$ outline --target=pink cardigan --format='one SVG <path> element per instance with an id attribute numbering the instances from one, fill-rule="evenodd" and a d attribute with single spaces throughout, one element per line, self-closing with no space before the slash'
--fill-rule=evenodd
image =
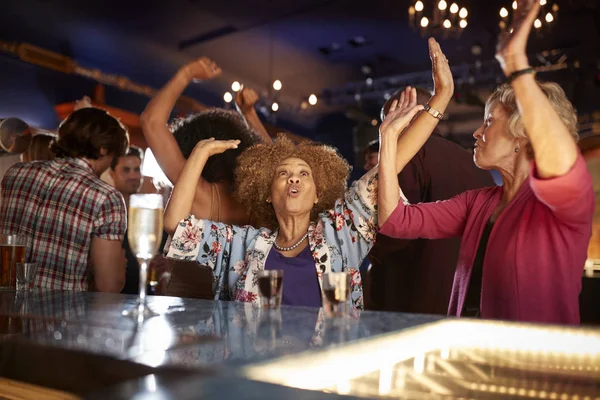
<path id="1" fill-rule="evenodd" d="M 582 274 L 590 238 L 595 201 L 591 178 L 581 154 L 572 169 L 563 176 L 550 179 L 537 179 L 533 164 L 530 175 L 495 223 L 491 232 L 484 261 L 481 302 L 481 318 L 568 324 L 579 324 L 578 296 L 581 289 Z M 448 315 L 461 315 L 478 246 L 484 227 L 498 203 L 503 191 L 502 187 L 492 187 L 465 192 L 445 201 L 407 205 L 400 203 L 379 232 L 391 237 L 411 239 L 420 237 L 434 239 L 463 236 L 448 311 Z"/>

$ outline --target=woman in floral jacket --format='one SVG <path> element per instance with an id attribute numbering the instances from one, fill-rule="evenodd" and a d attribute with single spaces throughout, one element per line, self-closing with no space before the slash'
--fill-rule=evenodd
<path id="1" fill-rule="evenodd" d="M 256 229 L 249 226 L 235 226 L 196 218 L 190 214 L 194 195 L 193 187 L 200 177 L 208 157 L 237 147 L 238 141 L 219 141 L 211 139 L 199 142 L 190 156 L 175 187 L 164 217 L 164 228 L 173 235 L 166 257 L 184 260 L 194 260 L 213 269 L 215 299 L 257 303 L 258 299 L 257 273 L 262 270 L 284 269 L 283 304 L 320 307 L 321 303 L 321 278 L 323 273 L 348 271 L 352 278 L 352 305 L 359 309 L 363 307 L 362 285 L 358 268 L 372 246 L 377 228 L 377 168 L 372 170 L 345 191 L 350 166 L 331 147 L 310 143 L 295 145 L 283 136 L 271 144 L 258 144 L 246 150 L 238 159 L 235 192 L 239 201 L 249 210 L 264 228 Z M 399 115 L 389 129 L 404 129 L 422 107 L 406 102 L 405 112 Z M 408 89 L 406 94 L 416 99 L 416 91 Z"/>

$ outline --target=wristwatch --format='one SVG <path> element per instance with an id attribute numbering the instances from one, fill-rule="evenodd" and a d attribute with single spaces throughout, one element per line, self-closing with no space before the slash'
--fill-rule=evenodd
<path id="1" fill-rule="evenodd" d="M 444 114 L 435 109 L 431 108 L 429 104 L 425 104 L 424 106 L 424 110 L 434 117 L 440 120 L 441 120 L 444 118 Z"/>

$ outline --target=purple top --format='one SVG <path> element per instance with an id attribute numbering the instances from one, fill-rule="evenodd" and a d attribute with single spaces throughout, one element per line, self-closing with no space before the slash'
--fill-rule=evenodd
<path id="1" fill-rule="evenodd" d="M 310 250 L 310 246 L 307 245 L 296 257 L 290 258 L 286 257 L 280 253 L 273 246 L 270 252 L 265 263 L 265 270 L 284 270 L 282 304 L 287 305 L 317 307 L 321 307 L 321 294 L 316 272 L 315 263 Z"/>

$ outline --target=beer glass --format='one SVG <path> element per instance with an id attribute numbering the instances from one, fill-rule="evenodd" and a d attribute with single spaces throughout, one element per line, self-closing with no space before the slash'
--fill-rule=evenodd
<path id="1" fill-rule="evenodd" d="M 16 289 L 16 264 L 25 262 L 27 238 L 24 236 L 8 234 L 9 235 L 0 235 L 0 289 Z"/>

